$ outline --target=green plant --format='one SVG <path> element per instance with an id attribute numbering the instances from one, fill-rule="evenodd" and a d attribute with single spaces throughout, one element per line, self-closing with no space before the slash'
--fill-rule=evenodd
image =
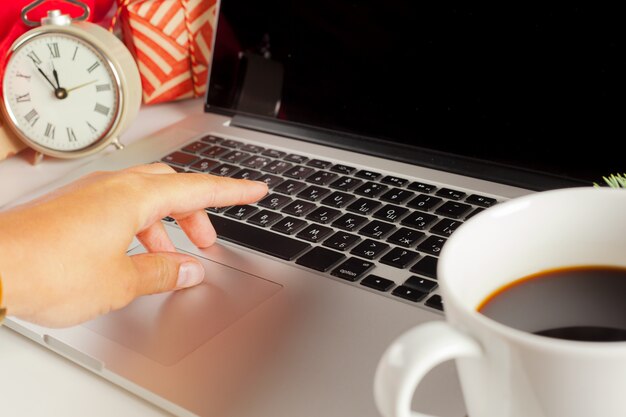
<path id="1" fill-rule="evenodd" d="M 612 174 L 608 177 L 603 176 L 602 178 L 609 187 L 614 188 L 626 188 L 626 173 L 624 174 Z M 600 185 L 596 183 L 594 183 L 595 188 L 596 187 L 600 187 Z"/>

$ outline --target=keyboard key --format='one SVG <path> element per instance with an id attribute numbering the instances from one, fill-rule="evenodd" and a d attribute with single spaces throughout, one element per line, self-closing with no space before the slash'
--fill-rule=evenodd
<path id="1" fill-rule="evenodd" d="M 299 232 L 296 237 L 312 242 L 319 242 L 323 240 L 333 232 L 333 229 L 315 224 L 312 224 L 307 227 Z"/>
<path id="2" fill-rule="evenodd" d="M 354 202 L 347 207 L 347 210 L 365 215 L 368 215 L 380 206 L 381 206 L 381 203 L 370 199 L 364 198 L 360 198 Z"/>
<path id="3" fill-rule="evenodd" d="M 440 295 L 436 294 L 429 298 L 425 303 L 425 305 L 438 310 L 444 311 L 444 308 L 443 301 Z"/>
<path id="4" fill-rule="evenodd" d="M 475 194 L 472 194 L 464 200 L 468 203 L 476 205 L 487 208 L 492 206 L 496 204 L 497 200 L 493 198 L 488 197 Z"/>
<path id="5" fill-rule="evenodd" d="M 162 161 L 168 164 L 171 164 L 183 167 L 191 165 L 199 159 L 196 155 L 189 154 L 178 151 L 176 151 L 162 158 Z"/>
<path id="6" fill-rule="evenodd" d="M 364 257 L 367 259 L 375 259 L 389 248 L 389 245 L 381 242 L 370 239 L 366 239 L 354 248 L 351 253 L 358 256 Z"/>
<path id="7" fill-rule="evenodd" d="M 437 279 L 437 266 L 438 258 L 430 256 L 425 256 L 412 267 L 410 269 L 411 272 L 415 273 L 436 279 Z"/>
<path id="8" fill-rule="evenodd" d="M 462 223 L 461 221 L 450 219 L 444 218 L 432 227 L 430 228 L 430 232 L 441 235 L 446 237 L 451 235 Z"/>
<path id="9" fill-rule="evenodd" d="M 462 203 L 453 201 L 448 201 L 436 209 L 435 213 L 441 215 L 457 219 L 461 217 L 465 214 L 468 213 L 471 208 L 471 206 L 467 204 Z"/>
<path id="10" fill-rule="evenodd" d="M 478 207 L 465 216 L 465 220 L 467 220 L 479 213 L 485 210 L 483 209 L 485 208 Z"/>
<path id="11" fill-rule="evenodd" d="M 381 174 L 374 172 L 366 170 L 361 170 L 355 174 L 356 177 L 363 178 L 369 180 L 375 180 L 381 176 Z"/>
<path id="12" fill-rule="evenodd" d="M 415 289 L 404 285 L 402 285 L 395 288 L 392 292 L 392 294 L 401 298 L 406 299 L 413 302 L 418 302 L 425 298 L 428 294 L 424 292 Z"/>
<path id="13" fill-rule="evenodd" d="M 313 211 L 306 216 L 307 219 L 313 221 L 317 223 L 326 224 L 332 221 L 340 215 L 341 211 L 330 208 L 323 207 L 319 207 Z"/>
<path id="14" fill-rule="evenodd" d="M 242 165 L 246 167 L 256 169 L 260 169 L 264 167 L 273 161 L 269 158 L 263 156 L 255 155 L 247 159 L 242 162 Z"/>
<path id="15" fill-rule="evenodd" d="M 389 290 L 394 286 L 394 282 L 390 280 L 372 274 L 369 275 L 361 281 L 361 285 L 378 290 L 379 291 L 385 292 Z"/>
<path id="16" fill-rule="evenodd" d="M 270 189 L 283 182 L 283 178 L 273 175 L 269 174 L 265 174 L 258 178 L 257 181 L 261 181 L 266 183 Z"/>
<path id="17" fill-rule="evenodd" d="M 286 236 L 282 236 L 275 233 L 252 226 L 242 222 L 213 214 L 208 215 L 216 231 L 219 238 L 260 252 L 265 254 L 289 261 L 294 259 L 312 246 L 310 244 Z"/>
<path id="18" fill-rule="evenodd" d="M 283 158 L 286 154 L 286 152 L 276 150 L 272 149 L 266 149 L 260 154 L 273 158 Z"/>
<path id="19" fill-rule="evenodd" d="M 296 163 L 301 164 L 305 163 L 309 158 L 307 157 L 295 154 L 291 154 L 283 158 L 287 161 Z"/>
<path id="20" fill-rule="evenodd" d="M 286 180 L 274 188 L 274 191 L 286 194 L 292 195 L 297 193 L 304 188 L 307 184 L 293 180 Z"/>
<path id="21" fill-rule="evenodd" d="M 321 247 L 315 247 L 296 260 L 296 264 L 297 264 L 322 272 L 326 272 L 333 266 L 344 259 L 346 256 L 341 253 Z"/>
<path id="22" fill-rule="evenodd" d="M 373 217 L 383 220 L 391 222 L 396 222 L 406 214 L 410 209 L 403 208 L 395 205 L 387 204 L 373 214 Z"/>
<path id="23" fill-rule="evenodd" d="M 330 184 L 330 187 L 343 191 L 349 191 L 360 185 L 363 181 L 349 177 L 342 177 Z"/>
<path id="24" fill-rule="evenodd" d="M 355 199 L 352 195 L 342 192 L 336 191 L 329 196 L 322 200 L 322 204 L 338 208 L 342 208 Z"/>
<path id="25" fill-rule="evenodd" d="M 221 142 L 221 145 L 224 146 L 231 148 L 238 148 L 243 145 L 243 143 L 235 140 L 230 139 L 226 139 Z"/>
<path id="26" fill-rule="evenodd" d="M 253 216 L 248 219 L 248 222 L 262 227 L 267 227 L 282 218 L 281 214 L 267 210 L 263 210 L 253 215 Z"/>
<path id="27" fill-rule="evenodd" d="M 232 175 L 236 172 L 240 170 L 240 168 L 234 165 L 228 164 L 222 164 L 212 169 L 210 172 L 215 175 L 226 177 L 228 177 Z"/>
<path id="28" fill-rule="evenodd" d="M 212 135 L 207 135 L 203 137 L 202 136 L 201 141 L 211 144 L 215 144 L 219 143 L 224 140 L 223 138 Z"/>
<path id="29" fill-rule="evenodd" d="M 416 194 L 412 192 L 404 189 L 394 188 L 381 195 L 380 199 L 384 201 L 393 203 L 397 204 L 401 204 Z"/>
<path id="30" fill-rule="evenodd" d="M 217 166 L 220 163 L 218 161 L 207 159 L 200 159 L 191 165 L 189 168 L 196 171 L 201 172 L 207 172 Z"/>
<path id="31" fill-rule="evenodd" d="M 402 219 L 401 224 L 407 226 L 421 230 L 425 229 L 429 225 L 434 222 L 438 220 L 438 217 L 430 214 L 424 213 L 418 211 L 414 211 L 404 218 Z"/>
<path id="32" fill-rule="evenodd" d="M 240 220 L 242 220 L 250 216 L 254 213 L 258 211 L 258 208 L 250 205 L 243 205 L 241 206 L 234 206 L 225 211 L 224 215 Z"/>
<path id="33" fill-rule="evenodd" d="M 371 182 L 366 182 L 366 183 L 357 188 L 354 192 L 357 194 L 372 198 L 376 197 L 387 189 L 388 187 L 377 183 Z"/>
<path id="34" fill-rule="evenodd" d="M 331 171 L 343 174 L 349 175 L 356 170 L 356 168 L 348 166 L 341 164 L 337 164 L 330 168 Z"/>
<path id="35" fill-rule="evenodd" d="M 363 275 L 373 268 L 374 264 L 372 262 L 357 258 L 351 257 L 344 262 L 332 271 L 331 274 L 332 275 L 345 280 L 353 282 L 359 279 Z"/>
<path id="36" fill-rule="evenodd" d="M 306 200 L 313 201 L 317 201 L 326 195 L 330 192 L 329 190 L 321 187 L 315 186 L 309 186 L 309 187 L 300 192 L 297 196 Z"/>
<path id="37" fill-rule="evenodd" d="M 317 206 L 313 203 L 302 200 L 295 200 L 283 208 L 281 212 L 295 216 L 300 217 L 304 215 L 311 210 Z"/>
<path id="38" fill-rule="evenodd" d="M 230 151 L 230 149 L 225 147 L 215 145 L 210 147 L 202 152 L 202 155 L 211 158 L 215 158 L 222 154 L 226 153 L 226 152 Z"/>
<path id="39" fill-rule="evenodd" d="M 428 238 L 418 245 L 418 250 L 424 252 L 435 255 L 439 255 L 443 246 L 447 239 L 432 235 L 428 237 Z"/>
<path id="40" fill-rule="evenodd" d="M 246 144 L 241 147 L 241 150 L 252 153 L 259 153 L 264 151 L 264 148 L 256 145 L 248 144 Z"/>
<path id="41" fill-rule="evenodd" d="M 231 176 L 232 178 L 239 179 L 255 180 L 261 176 L 261 172 L 246 168 L 239 171 L 235 174 Z"/>
<path id="42" fill-rule="evenodd" d="M 195 153 L 200 152 L 208 148 L 209 146 L 208 144 L 200 141 L 196 141 L 196 142 L 191 143 L 182 148 L 183 151 L 191 153 Z"/>
<path id="43" fill-rule="evenodd" d="M 314 168 L 297 165 L 283 172 L 283 175 L 290 178 L 299 179 L 304 179 L 311 175 L 316 170 Z"/>
<path id="44" fill-rule="evenodd" d="M 420 192 L 428 194 L 435 190 L 437 188 L 433 185 L 420 182 L 412 182 L 408 187 L 409 189 Z"/>
<path id="45" fill-rule="evenodd" d="M 324 241 L 323 245 L 337 250 L 344 251 L 359 241 L 361 240 L 358 236 L 345 232 L 339 231 L 334 234 Z"/>
<path id="46" fill-rule="evenodd" d="M 307 182 L 319 185 L 326 185 L 337 178 L 338 174 L 326 171 L 319 171 L 309 176 L 306 180 Z"/>
<path id="47" fill-rule="evenodd" d="M 332 165 L 332 163 L 330 162 L 317 159 L 313 159 L 307 162 L 308 167 L 309 166 L 321 169 L 326 169 Z"/>
<path id="48" fill-rule="evenodd" d="M 360 216 L 354 214 L 346 213 L 332 223 L 332 226 L 345 230 L 353 231 L 358 229 L 361 225 L 367 222 L 367 218 Z"/>
<path id="49" fill-rule="evenodd" d="M 237 163 L 241 161 L 250 157 L 251 155 L 248 153 L 237 150 L 236 150 L 229 152 L 220 156 L 220 159 L 226 162 L 235 163 Z"/>
<path id="50" fill-rule="evenodd" d="M 187 172 L 184 168 L 171 164 L 166 164 L 170 167 L 175 171 L 178 173 L 182 173 Z"/>
<path id="51" fill-rule="evenodd" d="M 447 188 L 440 188 L 436 193 L 437 196 L 443 197 L 455 200 L 459 200 L 463 198 L 466 194 L 464 192 Z"/>
<path id="52" fill-rule="evenodd" d="M 406 228 L 400 228 L 387 239 L 388 242 L 401 246 L 406 247 L 410 247 L 412 246 L 425 235 L 425 233 L 418 231 Z"/>
<path id="53" fill-rule="evenodd" d="M 267 172 L 273 174 L 280 174 L 293 166 L 292 164 L 284 161 L 278 160 L 274 160 L 262 168 L 262 171 Z"/>
<path id="54" fill-rule="evenodd" d="M 306 221 L 292 217 L 285 217 L 274 224 L 270 229 L 286 234 L 293 234 L 307 225 Z M 271 246 L 271 240 L 265 243 Z"/>
<path id="55" fill-rule="evenodd" d="M 292 201 L 292 199 L 286 196 L 273 193 L 267 196 L 261 200 L 258 204 L 259 206 L 271 209 L 278 209 Z"/>
<path id="56" fill-rule="evenodd" d="M 391 185 L 399 187 L 402 187 L 408 183 L 409 181 L 406 179 L 401 178 L 393 176 L 385 176 L 381 181 L 382 183 Z"/>
<path id="57" fill-rule="evenodd" d="M 383 256 L 380 260 L 380 262 L 400 269 L 403 269 L 416 260 L 420 255 L 416 252 L 410 251 L 406 249 L 400 248 L 394 248 Z"/>
<path id="58" fill-rule="evenodd" d="M 364 226 L 359 230 L 359 234 L 374 238 L 379 239 L 383 237 L 396 228 L 389 223 L 378 221 L 380 220 L 376 220 L 369 223 Z"/>
<path id="59" fill-rule="evenodd" d="M 435 289 L 438 285 L 436 281 L 434 281 L 416 276 L 412 276 L 404 282 L 404 285 L 426 293 L 429 293 Z"/>
<path id="60" fill-rule="evenodd" d="M 429 211 L 433 209 L 437 205 L 443 201 L 442 199 L 437 197 L 420 194 L 416 198 L 412 200 L 407 204 L 409 207 L 424 211 Z"/>

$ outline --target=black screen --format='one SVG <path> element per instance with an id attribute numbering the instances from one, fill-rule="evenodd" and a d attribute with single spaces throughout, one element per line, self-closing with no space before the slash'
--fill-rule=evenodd
<path id="1" fill-rule="evenodd" d="M 440 2 L 315 0 L 283 1 L 222 0 L 207 99 L 207 110 L 230 114 L 243 114 L 304 128 L 316 127 L 344 132 L 381 141 L 391 141 L 420 150 L 429 149 L 440 155 L 460 156 L 469 161 L 486 160 L 505 166 L 591 183 L 603 181 L 601 176 L 626 171 L 619 149 L 625 136 L 621 121 L 624 113 L 624 37 L 618 34 L 621 13 L 606 6 L 531 5 L 512 3 L 484 6 L 453 6 Z M 405 161 L 409 153 L 386 146 L 385 156 Z M 436 167 L 453 171 L 472 171 L 463 164 Z M 479 172 L 462 172 L 479 177 L 490 172 L 487 168 Z M 342 146 L 340 135 L 335 145 Z"/>

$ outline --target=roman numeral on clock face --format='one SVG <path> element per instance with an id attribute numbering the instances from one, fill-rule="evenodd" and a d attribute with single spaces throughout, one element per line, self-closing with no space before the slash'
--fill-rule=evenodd
<path id="1" fill-rule="evenodd" d="M 27 102 L 31 100 L 30 95 L 30 93 L 26 93 L 26 94 L 16 96 L 16 102 L 20 103 L 21 102 Z"/>
<path id="2" fill-rule="evenodd" d="M 66 129 L 67 135 L 69 142 L 76 142 L 77 140 L 76 136 L 72 128 L 68 127 Z"/>
<path id="3" fill-rule="evenodd" d="M 43 62 L 41 60 L 33 50 L 26 55 L 36 64 L 34 65 L 39 65 Z"/>
<path id="4" fill-rule="evenodd" d="M 103 105 L 99 103 L 96 103 L 94 110 L 95 111 L 103 115 L 108 115 L 110 108 Z"/>
<path id="5" fill-rule="evenodd" d="M 96 61 L 86 70 L 90 73 L 94 71 L 100 64 L 98 61 Z"/>
<path id="6" fill-rule="evenodd" d="M 52 58 L 59 58 L 60 56 L 60 52 L 59 48 L 58 43 L 54 42 L 54 43 L 47 44 L 48 47 L 50 51 Z"/>
<path id="7" fill-rule="evenodd" d="M 55 133 L 55 126 L 48 122 L 45 130 L 44 135 L 49 138 L 54 139 Z"/>
<path id="8" fill-rule="evenodd" d="M 111 85 L 109 84 L 102 84 L 100 85 L 96 85 L 96 90 L 97 92 L 110 91 L 111 89 Z"/>
<path id="9" fill-rule="evenodd" d="M 27 122 L 31 124 L 31 126 L 34 126 L 37 121 L 39 120 L 39 116 L 37 111 L 34 109 L 33 109 L 27 113 L 24 117 L 25 118 Z"/>

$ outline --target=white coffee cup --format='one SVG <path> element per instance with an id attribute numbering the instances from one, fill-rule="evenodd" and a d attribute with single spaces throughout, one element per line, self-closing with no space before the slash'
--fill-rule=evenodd
<path id="1" fill-rule="evenodd" d="M 486 210 L 460 226 L 443 247 L 438 264 L 438 276 L 445 308 L 445 320 L 423 324 L 403 334 L 389 346 L 378 365 L 374 385 L 375 400 L 382 415 L 386 417 L 425 417 L 410 409 L 413 394 L 422 378 L 435 366 L 455 358 L 468 416 L 474 417 L 626 417 L 626 342 L 589 342 L 565 340 L 540 336 L 503 325 L 478 312 L 477 307 L 495 291 L 522 277 L 550 269 L 570 266 L 603 265 L 626 267 L 626 190 L 585 187 L 539 192 L 502 203 Z"/>

